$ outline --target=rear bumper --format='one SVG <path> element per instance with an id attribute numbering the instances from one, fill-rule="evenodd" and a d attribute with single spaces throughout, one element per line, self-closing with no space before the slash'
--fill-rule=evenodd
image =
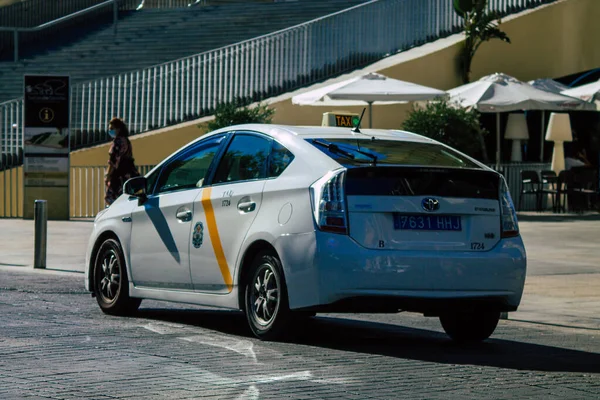
<path id="1" fill-rule="evenodd" d="M 293 245 L 296 235 L 280 238 L 278 245 L 288 285 L 289 302 L 292 309 L 305 308 L 309 309 L 351 312 L 368 310 L 373 312 L 403 310 L 430 313 L 436 313 L 449 308 L 474 308 L 501 311 L 515 311 L 520 303 L 526 275 L 526 252 L 520 237 L 501 240 L 493 249 L 483 252 L 463 252 L 449 251 L 429 252 L 365 249 L 348 236 L 315 232 L 303 236 L 299 247 Z M 296 248 L 294 252 L 285 251 L 292 247 Z"/>

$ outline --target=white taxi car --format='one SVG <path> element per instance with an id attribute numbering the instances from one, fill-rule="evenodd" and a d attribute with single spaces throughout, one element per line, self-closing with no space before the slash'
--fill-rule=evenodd
<path id="1" fill-rule="evenodd" d="M 322 312 L 389 312 L 410 311 L 438 317 L 448 336 L 459 341 L 481 341 L 494 332 L 502 312 L 516 311 L 521 299 L 526 273 L 526 253 L 519 231 L 515 210 L 504 178 L 484 165 L 434 140 L 403 131 L 249 124 L 218 130 L 199 138 L 167 158 L 144 177 L 129 179 L 120 198 L 97 215 L 87 251 L 85 284 L 105 313 L 123 315 L 134 312 L 144 298 L 196 304 L 244 311 L 253 334 L 262 339 L 275 339 L 285 332 L 292 321 Z"/>

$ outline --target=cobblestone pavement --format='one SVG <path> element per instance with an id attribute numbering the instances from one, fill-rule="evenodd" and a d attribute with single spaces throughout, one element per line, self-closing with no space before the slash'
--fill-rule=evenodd
<path id="1" fill-rule="evenodd" d="M 332 315 L 319 316 L 301 328 L 296 338 L 288 342 L 262 342 L 251 337 L 241 314 L 145 300 L 138 315 L 133 318 L 103 316 L 92 297 L 82 291 L 81 274 L 54 272 L 24 272 L 21 268 L 1 267 L 0 287 L 0 398 L 103 399 L 144 398 L 303 399 L 343 398 L 348 399 L 459 399 L 507 399 L 511 398 L 600 399 L 600 329 L 577 329 L 503 320 L 492 339 L 479 345 L 458 346 L 450 342 L 442 332 L 438 320 L 409 314 L 348 316 Z"/>
<path id="2" fill-rule="evenodd" d="M 83 290 L 83 274 L 50 270 L 34 270 L 27 266 L 8 266 L 2 257 L 6 249 L 0 246 L 0 399 L 180 399 L 211 398 L 234 399 L 506 399 L 520 398 L 553 399 L 600 399 L 600 266 L 597 245 L 599 222 L 579 222 L 571 224 L 552 223 L 522 223 L 522 229 L 531 261 L 522 309 L 501 322 L 492 339 L 478 345 L 458 346 L 447 339 L 437 319 L 406 313 L 391 315 L 320 315 L 297 329 L 296 337 L 286 342 L 262 342 L 252 337 L 241 314 L 186 305 L 144 300 L 138 314 L 130 319 L 103 315 L 92 297 Z M 69 230 L 65 226 L 63 240 L 68 241 Z"/>

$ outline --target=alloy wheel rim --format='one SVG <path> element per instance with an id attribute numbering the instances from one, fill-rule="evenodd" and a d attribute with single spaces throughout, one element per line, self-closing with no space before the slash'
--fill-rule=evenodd
<path id="1" fill-rule="evenodd" d="M 112 302 L 117 298 L 120 288 L 121 279 L 120 278 L 120 264 L 117 255 L 114 250 L 111 250 L 105 254 L 102 260 L 101 269 L 101 279 L 99 279 L 99 291 L 101 295 L 106 302 Z"/>
<path id="2" fill-rule="evenodd" d="M 252 288 L 250 299 L 250 303 L 254 319 L 261 325 L 265 326 L 272 322 L 277 312 L 279 304 L 279 290 L 276 278 L 272 268 L 269 264 L 262 264 L 259 268 L 254 278 Z"/>

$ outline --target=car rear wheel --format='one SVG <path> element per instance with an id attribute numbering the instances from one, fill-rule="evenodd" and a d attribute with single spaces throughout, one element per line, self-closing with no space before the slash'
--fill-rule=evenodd
<path id="1" fill-rule="evenodd" d="M 119 242 L 111 238 L 105 240 L 100 247 L 96 256 L 94 268 L 94 294 L 101 309 L 104 313 L 114 315 L 128 315 L 136 311 L 139 307 L 141 303 L 141 299 L 129 297 L 129 290 L 128 279 L 123 254 Z"/>
<path id="2" fill-rule="evenodd" d="M 457 313 L 447 314 L 440 316 L 440 321 L 442 326 L 445 331 L 454 341 L 461 342 L 478 342 L 489 338 L 496 328 L 500 317 L 500 312 L 472 312 L 470 313 Z"/>
<path id="3" fill-rule="evenodd" d="M 263 340 L 273 340 L 281 338 L 285 335 L 290 316 L 285 282 L 282 273 L 281 263 L 277 255 L 271 251 L 266 251 L 257 255 L 253 262 L 245 283 L 245 312 L 250 327 L 254 335 Z"/>

